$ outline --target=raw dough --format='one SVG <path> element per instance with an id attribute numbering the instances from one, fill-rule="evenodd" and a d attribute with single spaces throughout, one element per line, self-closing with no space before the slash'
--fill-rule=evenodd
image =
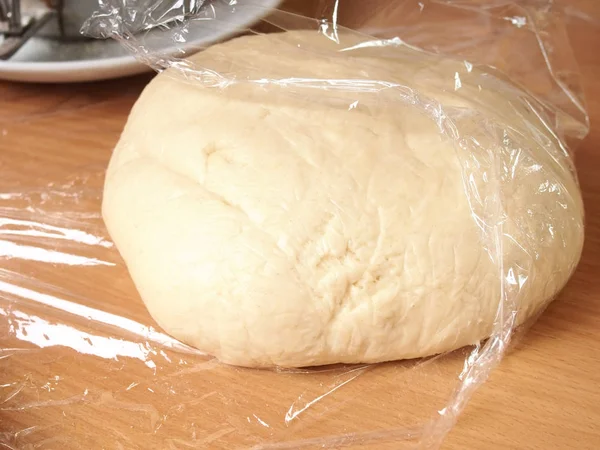
<path id="1" fill-rule="evenodd" d="M 339 50 L 360 43 L 360 37 L 347 35 L 339 46 L 315 31 L 239 38 L 213 47 L 190 58 L 197 67 L 207 67 L 237 81 L 218 89 L 180 76 L 171 68 L 150 82 L 133 109 L 110 164 L 105 185 L 103 213 L 108 228 L 150 313 L 166 332 L 228 363 L 247 366 L 301 366 L 382 361 L 427 356 L 477 342 L 490 334 L 502 292 L 497 252 L 504 253 L 503 273 L 506 298 L 519 301 L 519 323 L 538 312 L 561 290 L 579 260 L 583 239 L 583 206 L 569 159 L 555 138 L 519 99 L 519 90 L 467 63 L 443 59 L 404 47 Z M 326 79 L 338 79 L 326 89 L 316 89 Z"/>

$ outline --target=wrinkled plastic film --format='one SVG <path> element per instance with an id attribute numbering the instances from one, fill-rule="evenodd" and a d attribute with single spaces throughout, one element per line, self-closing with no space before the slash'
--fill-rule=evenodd
<path id="1" fill-rule="evenodd" d="M 37 167 L 15 167 L 0 193 L 2 265 L 0 276 L 1 363 L 5 366 L 0 411 L 7 419 L 0 442 L 17 448 L 30 444 L 76 448 L 100 440 L 110 447 L 133 448 L 140 446 L 227 448 L 309 448 L 316 446 L 437 447 L 469 400 L 503 356 L 519 319 L 520 303 L 534 276 L 533 263 L 544 247 L 561 238 L 561 230 L 546 230 L 543 241 L 532 241 L 523 216 L 538 214 L 542 225 L 554 223 L 544 210 L 505 211 L 504 202 L 543 167 L 546 185 L 540 187 L 539 195 L 549 195 L 572 208 L 567 189 L 554 180 L 561 170 L 573 171 L 571 145 L 587 132 L 587 118 L 560 13 L 548 2 L 488 2 L 484 7 L 465 1 L 402 2 L 372 11 L 377 21 L 352 13 L 353 3 L 320 4 L 313 19 L 286 10 L 271 11 L 257 2 L 213 2 L 164 9 L 167 2 L 104 1 L 98 15 L 88 23 L 88 33 L 119 39 L 145 63 L 160 71 L 167 69 L 181 81 L 225 90 L 235 83 L 255 83 L 296 96 L 320 89 L 324 104 L 335 100 L 335 92 L 348 92 L 368 104 L 374 98 L 406 104 L 429 116 L 445 139 L 451 141 L 462 168 L 465 192 L 489 258 L 497 265 L 500 299 L 491 338 L 479 345 L 430 358 L 381 364 L 307 369 L 252 370 L 225 366 L 166 335 L 152 321 L 133 287 L 123 263 L 105 229 L 100 215 L 103 175 L 112 148 L 104 141 L 82 143 L 78 137 L 48 134 L 47 139 L 64 141 L 65 155 L 46 155 L 52 177 Z M 290 79 L 262 78 L 258 66 L 227 73 L 196 65 L 185 57 L 186 40 L 198 26 L 224 26 L 244 8 L 261 8 L 262 23 L 241 33 L 313 28 L 338 46 L 328 57 L 340 50 L 380 57 L 430 60 L 437 53 L 464 60 L 464 70 L 444 73 L 451 90 L 478 86 L 483 92 L 506 93 L 491 122 L 486 110 L 450 108 L 409 83 L 390 85 L 389 80 Z M 77 109 L 52 104 L 45 111 L 27 111 L 18 119 L 2 118 L 6 133 L 3 145 L 15 147 L 29 124 L 48 130 L 58 118 L 85 132 L 85 127 L 102 127 L 115 145 L 127 111 L 115 119 L 91 121 L 111 111 L 110 102 L 86 106 L 89 117 L 84 121 Z M 545 150 L 539 160 L 528 160 L 520 147 L 525 137 Z M 19 145 L 36 152 L 40 144 L 25 140 Z M 520 126 L 502 127 L 516 115 L 522 118 Z M 142 25 L 148 32 L 134 33 Z M 413 46 L 427 50 L 416 54 Z M 496 68 L 479 70 L 485 64 Z"/>

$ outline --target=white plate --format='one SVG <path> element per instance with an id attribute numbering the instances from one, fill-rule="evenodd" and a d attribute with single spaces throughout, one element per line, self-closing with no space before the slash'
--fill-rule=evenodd
<path id="1" fill-rule="evenodd" d="M 84 40 L 67 42 L 37 37 L 30 39 L 9 61 L 0 61 L 0 79 L 15 81 L 49 83 L 81 82 L 117 78 L 142 73 L 150 70 L 147 66 L 139 62 L 115 40 Z M 241 0 L 232 15 L 225 3 L 218 2 L 214 4 L 215 16 L 222 19 L 218 21 L 205 21 L 206 26 L 197 26 L 191 27 L 185 43 L 177 47 L 173 46 L 164 49 L 166 53 L 201 47 L 227 38 L 258 21 L 281 3 L 281 0 L 252 0 L 246 8 Z M 169 30 L 154 29 L 148 33 L 146 39 L 155 42 L 161 42 L 161 34 L 169 33 Z"/>

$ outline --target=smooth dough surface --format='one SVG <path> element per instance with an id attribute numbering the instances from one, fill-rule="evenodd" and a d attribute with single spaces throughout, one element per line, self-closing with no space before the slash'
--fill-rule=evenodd
<path id="1" fill-rule="evenodd" d="M 426 55 L 406 47 L 349 49 L 361 38 L 347 35 L 340 46 L 319 34 L 307 31 L 239 38 L 210 48 L 190 58 L 193 63 L 237 79 L 221 89 L 183 80 L 171 68 L 155 78 L 144 91 L 132 111 L 108 168 L 103 203 L 104 220 L 151 315 L 167 333 L 225 362 L 245 366 L 305 366 L 338 363 L 365 363 L 426 356 L 473 344 L 490 335 L 501 295 L 518 300 L 520 323 L 543 308 L 565 284 L 579 260 L 583 241 L 583 210 L 580 194 L 569 160 L 554 137 L 518 99 L 520 94 L 504 82 L 466 63 Z M 502 284 L 496 251 L 504 255 Z M 488 237 L 499 230 L 496 248 Z M 325 79 L 337 79 L 319 90 Z"/>

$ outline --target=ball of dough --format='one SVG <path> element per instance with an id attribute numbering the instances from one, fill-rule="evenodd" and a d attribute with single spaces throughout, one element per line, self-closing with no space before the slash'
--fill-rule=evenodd
<path id="1" fill-rule="evenodd" d="M 558 141 L 526 104 L 524 94 L 508 83 L 469 64 L 422 53 L 404 46 L 380 47 L 360 46 L 361 38 L 349 34 L 338 44 L 315 32 L 305 31 L 237 38 L 189 58 L 196 68 L 206 67 L 234 81 L 216 88 L 168 68 L 150 83 L 134 106 L 108 168 L 103 203 L 104 220 L 151 315 L 167 333 L 227 363 L 254 367 L 275 365 L 291 367 L 345 363 L 366 363 L 427 356 L 473 344 L 490 335 L 501 297 L 518 303 L 518 323 L 539 312 L 565 284 L 579 260 L 583 239 L 583 207 L 571 163 Z"/>

